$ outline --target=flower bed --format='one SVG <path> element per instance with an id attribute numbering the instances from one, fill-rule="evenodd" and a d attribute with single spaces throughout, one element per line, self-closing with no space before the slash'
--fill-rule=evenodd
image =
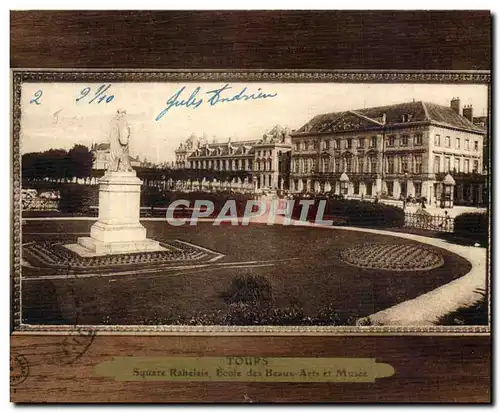
<path id="1" fill-rule="evenodd" d="M 395 271 L 414 271 L 429 270 L 437 268 L 444 264 L 444 260 L 442 255 L 423 246 L 411 244 L 391 244 L 373 244 L 351 247 L 342 250 L 340 254 L 341 260 L 349 264 L 365 269 L 377 269 Z"/>
<path id="2" fill-rule="evenodd" d="M 48 241 L 29 243 L 23 247 L 24 258 L 35 267 L 50 267 L 56 269 L 67 271 L 106 270 L 117 269 L 123 267 L 133 267 L 135 268 L 152 267 L 187 261 L 199 261 L 211 257 L 211 253 L 185 243 L 177 241 L 169 243 L 159 243 L 165 250 L 161 251 L 157 251 L 108 255 L 89 257 L 82 257 L 62 244 Z"/>

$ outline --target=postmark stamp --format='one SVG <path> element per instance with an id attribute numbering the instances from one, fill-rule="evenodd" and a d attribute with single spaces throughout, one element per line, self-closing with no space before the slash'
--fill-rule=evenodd
<path id="1" fill-rule="evenodd" d="M 10 382 L 11 386 L 17 386 L 21 384 L 28 378 L 30 371 L 30 367 L 29 363 L 27 359 L 24 355 L 15 352 L 11 352 L 10 359 Z"/>
<path id="2" fill-rule="evenodd" d="M 73 364 L 87 352 L 94 340 L 96 335 L 96 330 L 79 325 L 82 318 L 82 303 L 75 293 L 75 290 L 73 284 L 67 289 L 74 303 L 73 306 L 75 313 L 75 320 L 73 326 L 67 335 L 65 335 L 60 345 L 62 353 L 61 357 L 61 361 L 66 364 Z M 77 273 L 69 267 L 67 268 L 68 278 L 78 281 L 79 277 Z"/>

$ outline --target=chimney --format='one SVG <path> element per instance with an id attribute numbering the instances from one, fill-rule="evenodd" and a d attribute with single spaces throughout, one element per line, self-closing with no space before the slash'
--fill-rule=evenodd
<path id="1" fill-rule="evenodd" d="M 466 117 L 471 123 L 473 120 L 473 109 L 472 105 L 465 105 L 463 109 L 463 116 Z"/>
<path id="2" fill-rule="evenodd" d="M 453 98 L 450 103 L 450 107 L 458 114 L 460 114 L 460 98 L 456 97 L 458 98 Z"/>

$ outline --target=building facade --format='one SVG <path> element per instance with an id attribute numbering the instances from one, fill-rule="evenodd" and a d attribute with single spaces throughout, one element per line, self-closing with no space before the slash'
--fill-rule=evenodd
<path id="1" fill-rule="evenodd" d="M 472 109 L 468 105 L 460 113 L 460 99 L 452 99 L 449 107 L 426 102 L 414 102 L 318 115 L 292 134 L 290 189 L 295 192 L 333 192 L 351 197 L 384 197 L 398 199 L 410 196 L 416 198 L 425 197 L 429 203 L 444 196 L 442 174 L 450 173 L 467 175 L 483 173 L 483 142 L 485 131 L 474 124 L 467 116 Z"/>
<path id="2" fill-rule="evenodd" d="M 229 139 L 224 142 L 215 142 L 209 143 L 205 138 L 192 135 L 174 151 L 175 155 L 175 167 L 192 169 L 234 172 L 247 172 L 247 177 L 242 180 L 235 177 L 233 184 L 244 184 L 246 188 L 251 188 L 255 190 L 287 190 L 289 181 L 290 155 L 291 149 L 289 129 L 279 126 L 275 126 L 260 139 L 240 141 L 233 141 Z"/>

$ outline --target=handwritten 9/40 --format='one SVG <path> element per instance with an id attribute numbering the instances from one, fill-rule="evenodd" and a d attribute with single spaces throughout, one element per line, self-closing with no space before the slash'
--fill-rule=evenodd
<path id="1" fill-rule="evenodd" d="M 111 88 L 111 84 L 104 84 L 96 88 L 88 87 L 88 86 L 80 90 L 75 100 L 77 103 L 81 101 L 90 104 L 94 103 L 98 104 L 103 102 L 106 103 L 110 103 L 114 99 L 114 95 L 107 91 Z M 30 104 L 34 104 L 39 105 L 42 103 L 43 91 L 42 89 L 38 89 L 34 94 L 31 100 L 30 99 Z"/>

